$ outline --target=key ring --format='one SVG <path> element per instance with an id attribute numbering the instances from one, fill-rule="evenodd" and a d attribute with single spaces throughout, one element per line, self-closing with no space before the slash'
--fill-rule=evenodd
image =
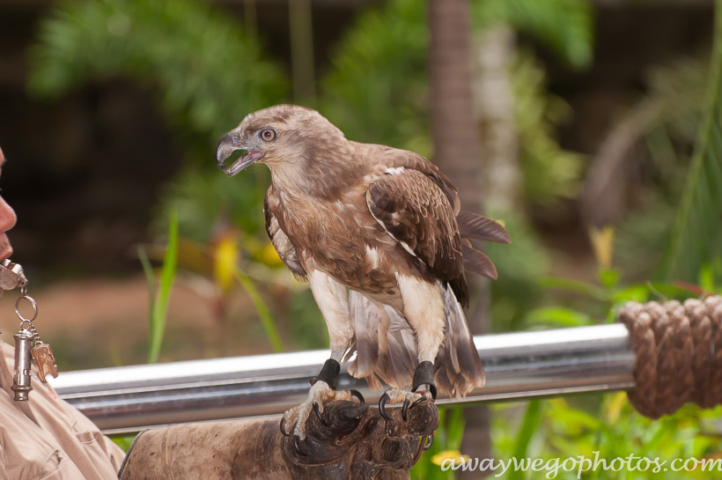
<path id="1" fill-rule="evenodd" d="M 33 298 L 25 294 L 17 299 L 15 306 L 15 311 L 18 317 L 21 321 L 21 330 L 24 329 L 24 325 L 27 323 L 29 327 L 36 318 L 37 318 L 38 310 L 36 302 Z M 20 312 L 20 303 L 23 299 L 27 299 L 30 303 L 33 309 L 33 313 L 32 318 L 27 318 L 23 316 Z M 26 291 L 25 287 L 22 289 Z"/>

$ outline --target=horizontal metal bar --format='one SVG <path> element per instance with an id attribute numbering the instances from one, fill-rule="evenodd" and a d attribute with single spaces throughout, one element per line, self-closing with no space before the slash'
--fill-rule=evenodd
<path id="1" fill-rule="evenodd" d="M 306 399 L 310 378 L 316 376 L 330 353 L 326 349 L 300 352 L 121 367 L 63 373 L 51 382 L 60 396 L 80 410 L 107 433 L 131 432 L 158 425 L 279 414 Z M 439 399 L 438 404 L 459 404 L 586 392 L 627 389 L 633 386 L 633 357 L 626 328 L 619 324 L 480 336 L 474 338 L 487 374 L 487 384 L 463 399 Z M 354 388 L 360 390 L 369 402 L 376 402 L 381 392 L 369 390 L 365 381 L 352 378 L 343 371 L 338 388 Z"/>

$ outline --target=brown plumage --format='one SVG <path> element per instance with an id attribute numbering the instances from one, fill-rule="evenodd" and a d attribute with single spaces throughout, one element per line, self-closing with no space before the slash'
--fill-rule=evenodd
<path id="1" fill-rule="evenodd" d="M 266 163 L 272 171 L 272 182 L 265 199 L 266 230 L 280 257 L 294 274 L 307 278 L 330 331 L 332 359 L 352 359 L 348 371 L 378 387 L 379 380 L 400 388 L 408 385 L 420 360 L 436 362 L 435 382 L 442 394 L 462 396 L 484 381 L 483 369 L 461 308 L 469 304 L 465 272 L 472 272 L 496 279 L 496 270 L 490 260 L 471 245 L 471 238 L 509 243 L 508 235 L 500 224 L 479 215 L 461 211 L 456 189 L 438 168 L 419 154 L 383 146 L 347 141 L 342 132 L 314 110 L 284 104 L 253 113 L 219 142 L 217 157 L 220 166 L 231 176 L 254 162 Z M 235 149 L 249 152 L 227 169 L 222 163 Z"/>

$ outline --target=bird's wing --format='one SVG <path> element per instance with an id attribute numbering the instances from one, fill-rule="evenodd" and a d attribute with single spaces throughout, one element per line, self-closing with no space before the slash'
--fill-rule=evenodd
<path id="1" fill-rule="evenodd" d="M 279 202 L 275 199 L 271 186 L 268 190 L 264 199 L 264 204 L 265 226 L 267 234 L 279 256 L 289 269 L 295 274 L 304 277 L 306 276 L 306 272 L 299 261 L 295 248 L 286 234 L 281 228 L 277 218 L 274 212 L 279 208 Z"/>
<path id="2" fill-rule="evenodd" d="M 447 198 L 453 210 L 454 215 L 458 215 L 460 211 L 460 201 L 457 190 L 450 180 L 437 166 L 421 155 L 409 151 L 397 149 L 391 147 L 381 146 L 383 151 L 379 152 L 379 161 L 390 168 L 395 169 L 403 168 L 409 170 L 415 170 L 422 173 L 432 180 L 443 192 Z"/>
<path id="3" fill-rule="evenodd" d="M 394 167 L 388 169 L 370 184 L 366 193 L 366 200 L 370 213 L 391 238 L 398 242 L 399 246 L 418 259 L 428 272 L 435 278 L 449 284 L 462 305 L 466 305 L 468 294 L 464 272 L 461 239 L 455 217 L 455 211 L 446 194 L 436 181 L 423 172 L 414 169 Z"/>

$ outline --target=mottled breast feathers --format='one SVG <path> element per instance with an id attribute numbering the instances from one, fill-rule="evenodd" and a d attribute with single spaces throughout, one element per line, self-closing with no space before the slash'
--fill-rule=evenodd
<path id="1" fill-rule="evenodd" d="M 281 228 L 278 221 L 273 212 L 279 205 L 273 204 L 276 200 L 272 197 L 273 187 L 269 187 L 264 199 L 264 209 L 266 233 L 279 256 L 286 266 L 296 275 L 305 277 L 306 273 L 297 256 L 295 248 L 285 232 Z"/>

